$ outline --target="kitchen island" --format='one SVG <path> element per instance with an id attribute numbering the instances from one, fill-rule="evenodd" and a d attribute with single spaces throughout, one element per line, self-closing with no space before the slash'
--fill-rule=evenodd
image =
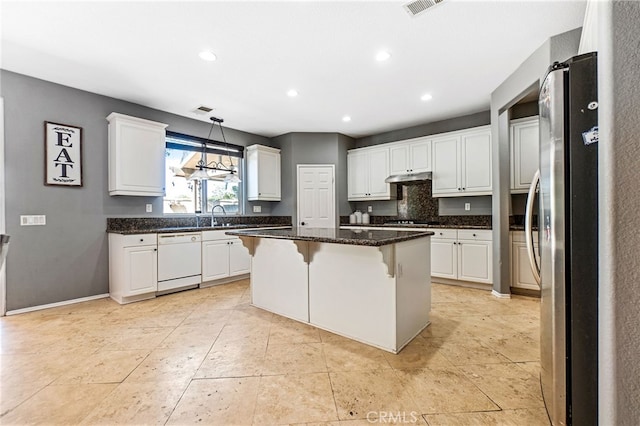
<path id="1" fill-rule="evenodd" d="M 398 352 L 428 325 L 431 300 L 430 273 L 430 236 L 434 233 L 429 231 L 355 230 L 327 228 L 291 228 L 286 229 L 231 231 L 226 234 L 239 237 L 252 255 L 251 276 L 252 305 L 394 353 Z"/>

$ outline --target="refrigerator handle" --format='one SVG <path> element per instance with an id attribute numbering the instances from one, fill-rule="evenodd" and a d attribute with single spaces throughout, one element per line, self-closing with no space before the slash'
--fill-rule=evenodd
<path id="1" fill-rule="evenodd" d="M 538 169 L 533 177 L 529 190 L 526 204 L 525 219 L 525 238 L 529 262 L 535 280 L 539 285 L 541 284 L 540 271 L 540 266 L 539 266 L 535 256 L 533 241 L 533 209 L 534 199 L 540 179 L 540 172 Z"/>

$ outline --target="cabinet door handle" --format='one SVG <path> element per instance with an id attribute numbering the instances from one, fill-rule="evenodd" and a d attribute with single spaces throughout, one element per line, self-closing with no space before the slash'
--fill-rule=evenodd
<path id="1" fill-rule="evenodd" d="M 474 237 L 478 236 L 474 233 L 473 236 Z"/>
<path id="2" fill-rule="evenodd" d="M 142 238 L 141 237 L 140 242 L 143 242 L 145 240 Z"/>
<path id="3" fill-rule="evenodd" d="M 462 190 L 465 191 L 467 189 L 463 187 Z"/>
<path id="4" fill-rule="evenodd" d="M 461 188 L 458 188 L 458 191 L 461 191 Z"/>
<path id="5" fill-rule="evenodd" d="M 154 252 L 157 252 L 157 248 L 154 248 Z"/>
<path id="6" fill-rule="evenodd" d="M 305 224 L 305 222 L 301 222 L 301 226 L 304 226 Z"/>

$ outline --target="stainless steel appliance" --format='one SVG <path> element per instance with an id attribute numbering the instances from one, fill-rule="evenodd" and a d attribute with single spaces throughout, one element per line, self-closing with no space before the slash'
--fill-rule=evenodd
<path id="1" fill-rule="evenodd" d="M 162 294 L 185 289 L 198 287 L 201 282 L 201 232 L 194 233 L 170 233 L 158 235 L 158 293 Z"/>
<path id="2" fill-rule="evenodd" d="M 535 267 L 532 239 L 532 201 L 537 181 L 533 181 L 527 206 L 526 231 L 532 268 L 541 286 L 541 385 L 547 411 L 553 425 L 596 425 L 598 417 L 598 313 L 597 309 L 598 291 L 598 142 L 597 64 L 596 52 L 574 57 L 563 63 L 555 63 L 550 69 L 542 85 L 539 98 L 540 134 L 539 207 L 539 246 L 541 251 L 540 268 Z"/>
<path id="3" fill-rule="evenodd" d="M 5 234 L 0 234 L 0 270 L 1 270 L 5 260 L 8 251 L 9 245 L 10 236 Z"/>

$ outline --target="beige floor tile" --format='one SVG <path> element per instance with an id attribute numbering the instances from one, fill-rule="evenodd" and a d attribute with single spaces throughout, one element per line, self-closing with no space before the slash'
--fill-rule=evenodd
<path id="1" fill-rule="evenodd" d="M 510 360 L 514 362 L 539 361 L 540 355 L 539 334 L 535 333 L 525 333 L 511 332 L 500 337 L 490 336 L 481 338 L 485 344 Z"/>
<path id="2" fill-rule="evenodd" d="M 319 330 L 315 327 L 286 318 L 281 317 L 272 323 L 269 336 L 269 344 L 311 343 L 319 343 L 321 340 Z"/>
<path id="3" fill-rule="evenodd" d="M 132 350 L 128 351 L 101 351 L 91 355 L 81 362 L 73 367 L 58 378 L 54 383 L 57 384 L 75 384 L 98 383 L 120 383 L 145 359 L 149 352 L 148 350 Z"/>
<path id="4" fill-rule="evenodd" d="M 455 340 L 439 338 L 425 338 L 426 346 L 431 346 L 437 349 L 439 353 L 453 365 L 500 363 L 511 361 L 477 339 L 473 339 Z"/>
<path id="5" fill-rule="evenodd" d="M 334 421 L 338 419 L 330 381 L 327 373 L 318 373 L 314 374 L 295 374 L 261 377 L 253 424 L 257 425 L 320 422 Z"/>
<path id="6" fill-rule="evenodd" d="M 498 406 L 491 401 L 485 394 L 456 367 L 434 367 L 421 369 L 403 370 L 397 370 L 396 373 L 401 382 L 406 386 L 414 399 L 418 403 L 421 414 L 454 412 L 500 410 Z"/>
<path id="7" fill-rule="evenodd" d="M 397 354 L 385 352 L 383 354 L 391 366 L 396 369 L 421 368 L 432 366 L 448 366 L 452 364 L 441 354 L 438 348 L 427 344 L 426 340 L 418 336 Z"/>
<path id="8" fill-rule="evenodd" d="M 541 393 L 539 380 L 529 373 L 513 363 L 508 363 L 504 364 L 490 364 L 461 366 L 459 367 L 475 385 L 479 387 L 484 393 L 502 409 L 537 408 L 544 406 Z"/>
<path id="9" fill-rule="evenodd" d="M 534 377 L 539 379 L 541 371 L 541 369 L 540 362 L 517 362 L 516 365 L 533 375 Z"/>
<path id="10" fill-rule="evenodd" d="M 381 417 L 376 417 L 372 412 L 368 419 L 346 420 L 342 420 L 336 423 L 331 423 L 331 425 L 350 426 L 362 426 L 385 425 L 389 424 L 410 425 L 427 425 L 427 423 L 422 416 L 416 413 L 407 413 L 401 412 L 397 413 L 392 412 L 388 413 L 381 413 Z"/>
<path id="11" fill-rule="evenodd" d="M 523 313 L 515 315 L 499 315 L 491 318 L 516 332 L 524 332 L 539 335 L 540 329 L 540 317 L 539 313 Z"/>
<path id="12" fill-rule="evenodd" d="M 425 418 L 430 426 L 534 426 L 550 426 L 546 412 L 544 408 L 536 409 L 522 409 L 487 412 L 426 415 Z"/>
<path id="13" fill-rule="evenodd" d="M 158 346 L 160 348 L 173 348 L 196 347 L 203 347 L 210 348 L 214 343 L 223 327 L 223 324 L 219 324 L 211 325 L 207 324 L 197 325 L 182 325 L 174 329 Z"/>
<path id="14" fill-rule="evenodd" d="M 245 342 L 241 340 L 227 342 L 216 342 L 207 355 L 195 375 L 196 378 L 244 377 L 249 376 L 259 376 L 262 372 L 264 368 L 264 362 L 267 346 L 266 342 L 255 344 Z"/>
<path id="15" fill-rule="evenodd" d="M 178 402 L 185 389 L 186 385 L 180 386 L 176 384 L 164 383 L 160 384 L 154 383 L 121 383 L 107 397 L 84 418 L 82 425 L 114 425 L 118 424 L 127 425 L 164 424 L 167 420 Z"/>
<path id="16" fill-rule="evenodd" d="M 82 385 L 50 385 L 45 387 L 22 404 L 6 414 L 0 420 L 2 424 L 10 425 L 31 424 L 66 425 L 77 424 L 115 388 L 116 384 L 84 384 Z"/>
<path id="17" fill-rule="evenodd" d="M 340 420 L 359 419 L 365 419 L 369 416 L 377 416 L 380 412 L 419 413 L 419 407 L 405 386 L 395 374 L 394 370 L 376 370 L 361 372 L 337 372 L 329 373 L 330 378 L 338 413 Z"/>
<path id="18" fill-rule="evenodd" d="M 176 327 L 150 327 L 148 328 L 130 328 L 122 329 L 120 333 L 106 337 L 104 341 L 104 345 L 100 350 L 116 350 L 151 349 L 158 347 L 173 331 Z"/>
<path id="19" fill-rule="evenodd" d="M 175 348 L 157 349 L 151 352 L 137 368 L 126 378 L 125 383 L 138 383 L 151 382 L 155 383 L 164 382 L 186 383 L 192 379 L 208 352 L 208 347 L 185 347 L 183 348 Z"/>
<path id="20" fill-rule="evenodd" d="M 447 302 L 443 303 L 432 303 L 432 312 L 445 317 L 455 317 L 462 316 L 479 315 L 483 315 L 484 313 L 482 309 L 475 309 L 473 305 L 466 302 Z"/>
<path id="21" fill-rule="evenodd" d="M 221 342 L 228 343 L 241 341 L 247 344 L 258 345 L 266 345 L 268 341 L 271 324 L 270 323 L 264 324 L 249 324 L 227 323 L 223 328 L 216 339 L 216 343 Z"/>
<path id="22" fill-rule="evenodd" d="M 31 397 L 51 383 L 51 380 L 45 378 L 40 380 L 25 382 L 18 379 L 6 380 L 4 378 L 0 384 L 0 424 L 4 424 L 3 417 L 4 415 Z"/>
<path id="23" fill-rule="evenodd" d="M 199 424 L 206 425 L 250 425 L 252 421 L 260 379 L 256 377 L 246 378 L 228 378 L 196 380 L 192 381 L 172 413 L 167 424 L 172 425 Z"/>
<path id="24" fill-rule="evenodd" d="M 332 372 L 337 371 L 359 371 L 368 370 L 387 369 L 391 367 L 384 355 L 384 351 L 349 339 L 345 338 L 341 340 L 331 340 L 322 344 L 326 363 L 328 370 Z"/>
<path id="25" fill-rule="evenodd" d="M 233 310 L 226 309 L 213 309 L 209 307 L 207 303 L 204 303 L 186 317 L 180 325 L 181 326 L 197 326 L 218 325 L 222 325 L 226 324 L 228 318 Z"/>
<path id="26" fill-rule="evenodd" d="M 265 356 L 264 368 L 261 374 L 265 375 L 292 374 L 326 372 L 327 368 L 323 352 L 323 347 L 321 343 L 302 343 L 298 344 L 287 344 L 275 345 L 269 344 Z"/>

